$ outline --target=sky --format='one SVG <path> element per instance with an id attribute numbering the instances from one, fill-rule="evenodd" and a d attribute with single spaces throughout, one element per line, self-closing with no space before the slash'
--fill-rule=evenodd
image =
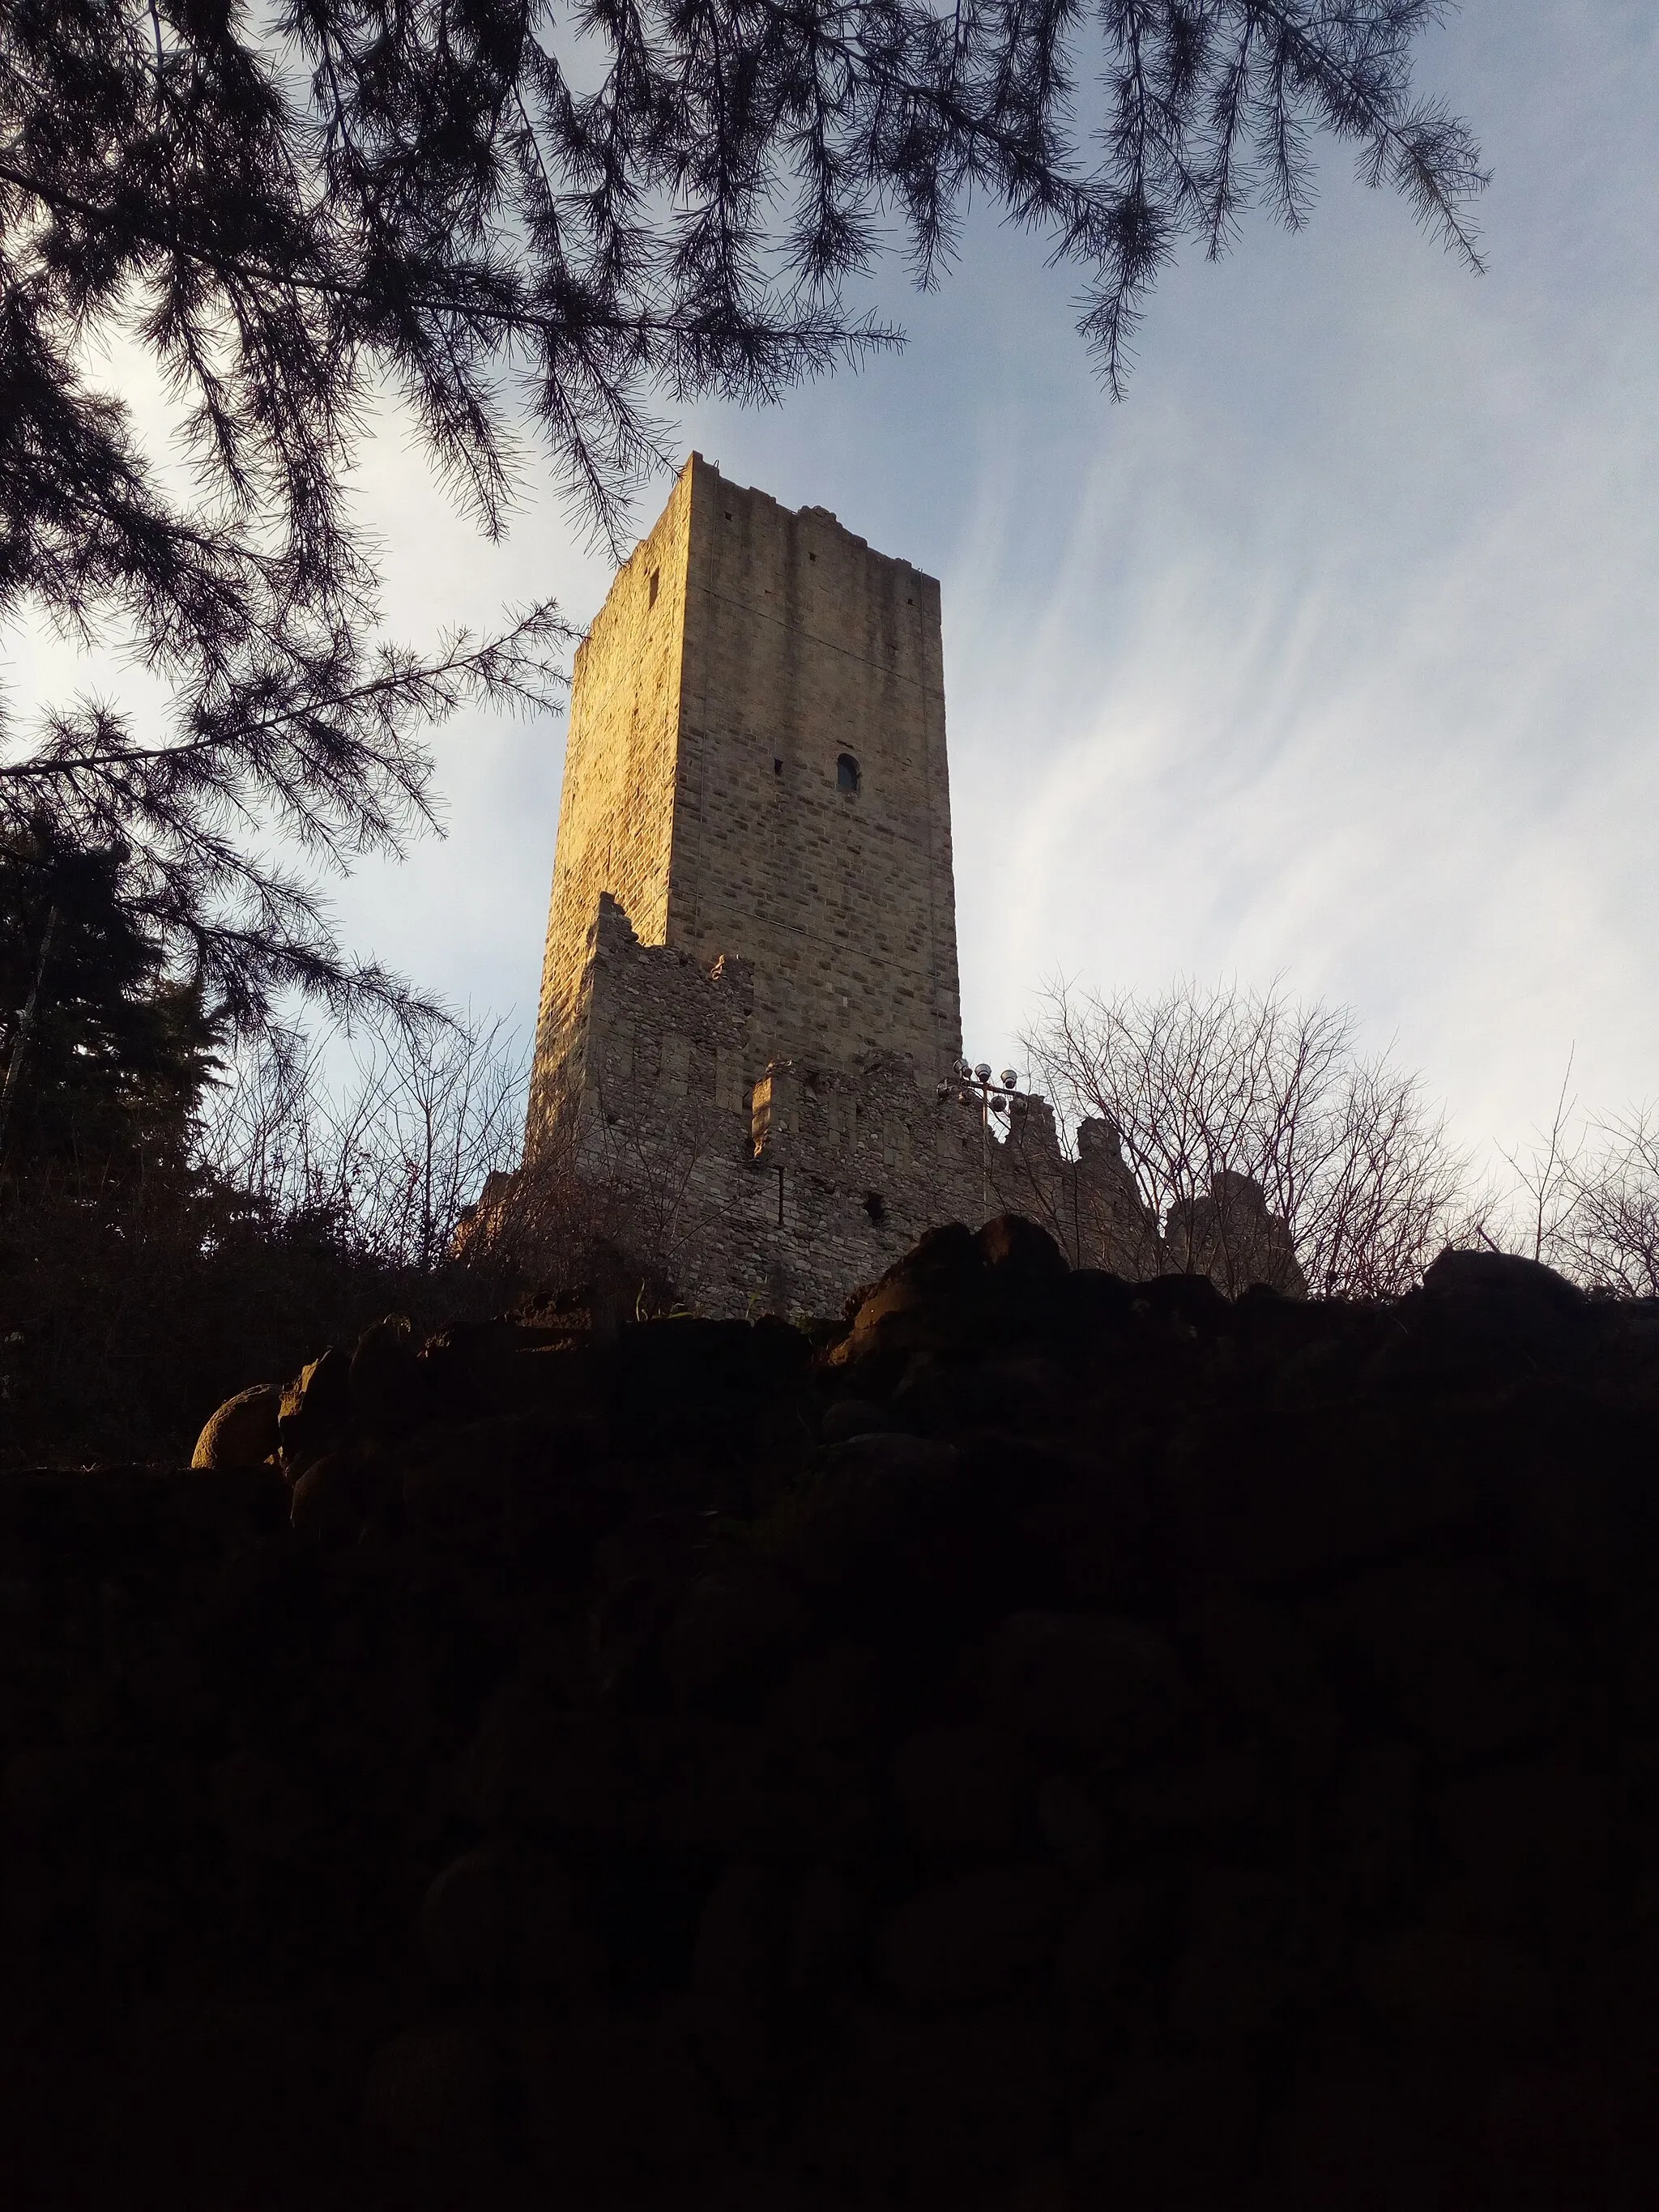
<path id="1" fill-rule="evenodd" d="M 1473 120 L 1493 178 L 1479 212 L 1490 271 L 1474 278 L 1327 146 L 1315 220 L 1295 237 L 1257 215 L 1219 265 L 1189 252 L 1150 301 L 1125 402 L 1106 397 L 1073 331 L 1073 279 L 1044 268 L 1040 244 L 975 218 L 952 276 L 923 298 L 890 271 L 877 303 L 907 328 L 907 349 L 760 411 L 711 404 L 683 413 L 673 441 L 792 506 L 814 504 L 941 580 L 965 1042 L 969 1058 L 1012 1062 L 1047 980 L 1153 991 L 1178 975 L 1270 982 L 1353 1007 L 1365 1042 L 1421 1071 L 1471 1146 L 1515 1146 L 1550 1116 L 1571 1054 L 1576 1094 L 1607 1113 L 1659 1097 L 1659 10 L 1627 0 L 1469 0 L 1422 48 L 1419 78 Z M 447 831 L 399 865 L 369 864 L 334 896 L 345 939 L 457 1001 L 532 1023 L 563 757 L 562 721 L 457 720 L 436 740 Z M 363 457 L 360 511 L 384 547 L 389 627 L 413 642 L 550 592 L 581 623 L 601 605 L 611 570 L 533 486 L 502 546 L 484 545 L 392 424 Z M 641 532 L 667 497 L 665 476 L 641 495 Z"/>

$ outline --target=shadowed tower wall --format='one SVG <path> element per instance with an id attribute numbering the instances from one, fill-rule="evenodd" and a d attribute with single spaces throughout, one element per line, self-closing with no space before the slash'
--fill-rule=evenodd
<path id="1" fill-rule="evenodd" d="M 776 1059 L 853 1066 L 872 1052 L 907 1054 L 924 1085 L 955 1066 L 961 1047 L 939 585 L 906 562 L 880 556 L 818 507 L 792 514 L 764 494 L 735 486 L 693 454 L 657 525 L 618 574 L 576 662 L 538 1028 L 531 1143 L 568 1084 L 579 1087 L 592 934 L 602 892 L 620 902 L 642 945 L 668 945 L 708 966 L 723 954 L 752 963 L 755 1002 L 747 1026 L 748 1080 Z M 843 753 L 857 763 L 856 791 L 837 772 Z"/>

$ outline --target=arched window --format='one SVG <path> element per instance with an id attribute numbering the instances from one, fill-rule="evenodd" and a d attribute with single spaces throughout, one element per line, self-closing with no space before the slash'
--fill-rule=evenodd
<path id="1" fill-rule="evenodd" d="M 858 762 L 851 754 L 843 752 L 838 757 L 836 767 L 837 789 L 845 793 L 856 794 L 860 789 L 861 775 Z"/>

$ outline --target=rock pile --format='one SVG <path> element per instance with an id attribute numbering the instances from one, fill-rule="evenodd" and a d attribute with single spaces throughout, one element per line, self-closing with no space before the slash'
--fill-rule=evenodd
<path id="1" fill-rule="evenodd" d="M 1041 2212 L 1644 2205 L 1659 2139 L 1659 1309 L 1596 1303 L 1525 1261 L 1449 1254 L 1411 1298 L 1369 1310 L 1071 1272 L 1040 1231 L 1016 1219 L 931 1234 L 821 1343 L 775 1322 L 647 1322 L 603 1340 L 502 1322 L 416 1346 L 394 1322 L 214 1417 L 191 1469 L 46 1470 L 0 1481 L 0 1717 L 5 1850 L 0 1966 L 0 2173 L 10 2203 L 265 2207 L 422 2204 Z"/>

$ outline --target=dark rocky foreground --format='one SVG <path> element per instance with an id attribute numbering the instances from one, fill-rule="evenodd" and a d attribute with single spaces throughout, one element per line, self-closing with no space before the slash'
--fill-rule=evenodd
<path id="1" fill-rule="evenodd" d="M 1003 1223 L 933 1236 L 863 1304 L 852 1335 L 828 1351 L 777 1323 L 646 1322 L 601 1344 L 501 1322 L 413 1349 L 387 1328 L 288 1390 L 277 1465 L 46 1471 L 0 1478 L 0 1738 L 5 1759 L 0 2179 L 8 2204 L 223 2208 L 546 2204 L 582 2212 L 908 2207 L 1011 2212 L 1647 2205 L 1659 2157 L 1659 1308 L 1595 1304 L 1528 1263 L 1458 1255 L 1400 1305 L 1361 1310 L 1068 1273 L 1037 1231 Z M 228 1418 L 207 1457 L 244 1459 L 270 1443 L 271 1397 Z"/>

